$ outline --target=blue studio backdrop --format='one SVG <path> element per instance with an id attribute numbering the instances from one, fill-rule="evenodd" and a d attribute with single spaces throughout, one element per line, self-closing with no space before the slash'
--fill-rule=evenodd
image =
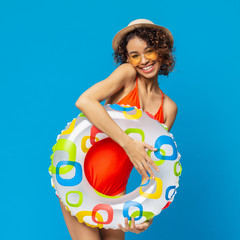
<path id="1" fill-rule="evenodd" d="M 106 78 L 116 67 L 113 61 L 111 44 L 113 36 L 131 21 L 140 18 L 150 19 L 155 23 L 169 28 L 175 39 L 176 70 L 167 78 L 159 76 L 160 88 L 178 104 L 178 114 L 172 132 L 178 145 L 178 149 L 182 156 L 181 161 L 183 170 L 177 195 L 170 207 L 157 216 L 148 230 L 139 235 L 127 232 L 126 239 L 144 239 L 148 238 L 190 240 L 207 239 L 240 239 L 239 228 L 239 195 L 238 178 L 240 165 L 239 150 L 239 73 L 238 69 L 239 53 L 239 40 L 238 22 L 239 2 L 234 0 L 226 1 L 186 1 L 125 1 L 45 1 L 16 1 L 10 0 L 0 2 L 0 70 L 1 92 L 0 96 L 1 108 L 1 172 L 0 176 L 1 190 L 1 217 L 0 221 L 1 239 L 70 239 L 60 208 L 58 200 L 51 185 L 48 170 L 50 163 L 51 148 L 55 143 L 57 136 L 67 123 L 79 114 L 79 110 L 75 107 L 75 103 L 82 92 L 97 82 Z"/>

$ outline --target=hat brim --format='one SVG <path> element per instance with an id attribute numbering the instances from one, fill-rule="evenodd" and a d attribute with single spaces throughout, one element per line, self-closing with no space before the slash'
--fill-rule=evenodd
<path id="1" fill-rule="evenodd" d="M 129 26 L 128 26 L 119 31 L 114 37 L 112 43 L 113 50 L 116 51 L 118 47 L 120 42 L 124 35 L 132 31 L 137 28 L 142 27 L 156 28 L 159 29 L 163 30 L 169 37 L 171 41 L 171 48 L 173 45 L 173 37 L 170 31 L 166 28 L 155 24 L 145 23 L 138 23 L 140 24 L 136 24 Z"/>

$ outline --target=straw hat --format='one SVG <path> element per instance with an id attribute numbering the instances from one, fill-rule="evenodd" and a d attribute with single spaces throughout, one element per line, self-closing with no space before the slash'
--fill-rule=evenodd
<path id="1" fill-rule="evenodd" d="M 119 31 L 114 37 L 112 43 L 113 50 L 116 51 L 121 40 L 125 34 L 130 32 L 137 28 L 141 27 L 145 27 L 162 29 L 169 37 L 171 41 L 173 47 L 173 37 L 170 31 L 166 28 L 155 24 L 151 21 L 146 19 L 138 19 L 129 23 L 128 26 Z"/>

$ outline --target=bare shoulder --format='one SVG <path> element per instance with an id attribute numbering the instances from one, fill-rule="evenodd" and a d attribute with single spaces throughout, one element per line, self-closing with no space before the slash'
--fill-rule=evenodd
<path id="1" fill-rule="evenodd" d="M 126 81 L 124 82 L 127 83 L 132 80 L 136 80 L 135 79 L 137 75 L 137 72 L 136 71 L 132 65 L 128 63 L 124 63 L 120 65 L 112 74 L 114 74 L 114 76 L 118 75 L 125 76 L 122 78 Z"/>
<path id="2" fill-rule="evenodd" d="M 164 95 L 164 107 L 165 107 L 167 112 L 177 112 L 178 108 L 177 109 L 177 104 L 168 96 L 165 94 Z"/>
<path id="3" fill-rule="evenodd" d="M 75 105 L 78 106 L 82 105 L 82 104 L 85 100 L 90 99 L 95 100 L 100 102 L 107 99 L 123 89 L 125 89 L 129 84 L 129 82 L 133 82 L 137 74 L 136 71 L 131 64 L 125 63 L 116 68 L 107 78 L 99 82 L 98 82 L 84 92 L 78 99 Z"/>
<path id="4" fill-rule="evenodd" d="M 130 64 L 128 63 L 124 63 L 120 65 L 119 64 L 118 69 L 129 71 L 131 73 L 132 71 L 132 74 L 136 73 L 136 72 L 135 68 Z"/>
<path id="5" fill-rule="evenodd" d="M 165 122 L 165 126 L 166 124 L 169 130 L 172 128 L 172 127 L 174 123 L 178 110 L 177 104 L 168 96 L 165 93 L 164 95 L 164 100 L 163 107 Z"/>
<path id="6" fill-rule="evenodd" d="M 118 88 L 118 90 L 112 93 L 106 100 L 105 104 L 111 104 L 119 101 L 122 97 L 126 95 L 135 87 L 135 83 L 137 75 L 137 73 L 133 66 L 132 65 L 128 63 L 125 63 L 121 65 L 115 70 L 114 76 L 109 76 L 114 79 L 121 79 L 121 85 L 120 83 L 121 88 Z M 116 80 L 115 81 L 114 80 L 116 86 Z"/>

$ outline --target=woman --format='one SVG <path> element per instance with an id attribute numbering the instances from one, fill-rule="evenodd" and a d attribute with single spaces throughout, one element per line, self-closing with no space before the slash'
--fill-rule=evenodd
<path id="1" fill-rule="evenodd" d="M 100 130 L 105 133 L 123 149 L 127 157 L 123 161 L 123 168 L 125 163 L 128 164 L 127 171 L 125 171 L 126 178 L 124 182 L 119 182 L 117 177 L 111 180 L 112 186 L 110 186 L 111 194 L 107 192 L 101 192 L 107 195 L 124 195 L 126 192 L 127 179 L 134 165 L 143 178 L 148 178 L 147 171 L 154 179 L 154 174 L 149 166 L 150 163 L 156 171 L 160 170 L 147 154 L 145 148 L 156 152 L 156 149 L 146 143 L 131 138 L 112 120 L 100 103 L 101 101 L 106 100 L 105 104 L 126 104 L 140 108 L 147 112 L 148 114 L 167 126 L 168 130 L 170 130 L 175 120 L 177 112 L 177 106 L 167 95 L 163 93 L 158 84 L 158 75 L 168 75 L 173 69 L 175 61 L 172 54 L 173 50 L 173 40 L 172 35 L 168 29 L 154 24 L 150 20 L 139 19 L 132 22 L 125 28 L 116 34 L 113 40 L 113 48 L 115 52 L 115 61 L 121 64 L 109 77 L 91 87 L 82 94 L 75 104 L 93 124 Z M 152 222 L 152 219 L 136 226 L 133 217 L 131 226 L 128 226 L 128 221 L 126 217 L 124 226 L 119 225 L 120 230 L 110 230 L 94 228 L 89 227 L 83 223 L 79 223 L 77 219 L 70 214 L 61 203 L 61 206 L 66 223 L 72 239 L 108 240 L 113 239 L 124 240 L 124 232 L 129 231 L 139 233 L 147 229 Z M 99 172 L 95 166 L 93 169 L 98 177 Z M 97 191 L 100 186 L 93 186 Z M 121 172 L 124 169 L 116 169 Z"/>

